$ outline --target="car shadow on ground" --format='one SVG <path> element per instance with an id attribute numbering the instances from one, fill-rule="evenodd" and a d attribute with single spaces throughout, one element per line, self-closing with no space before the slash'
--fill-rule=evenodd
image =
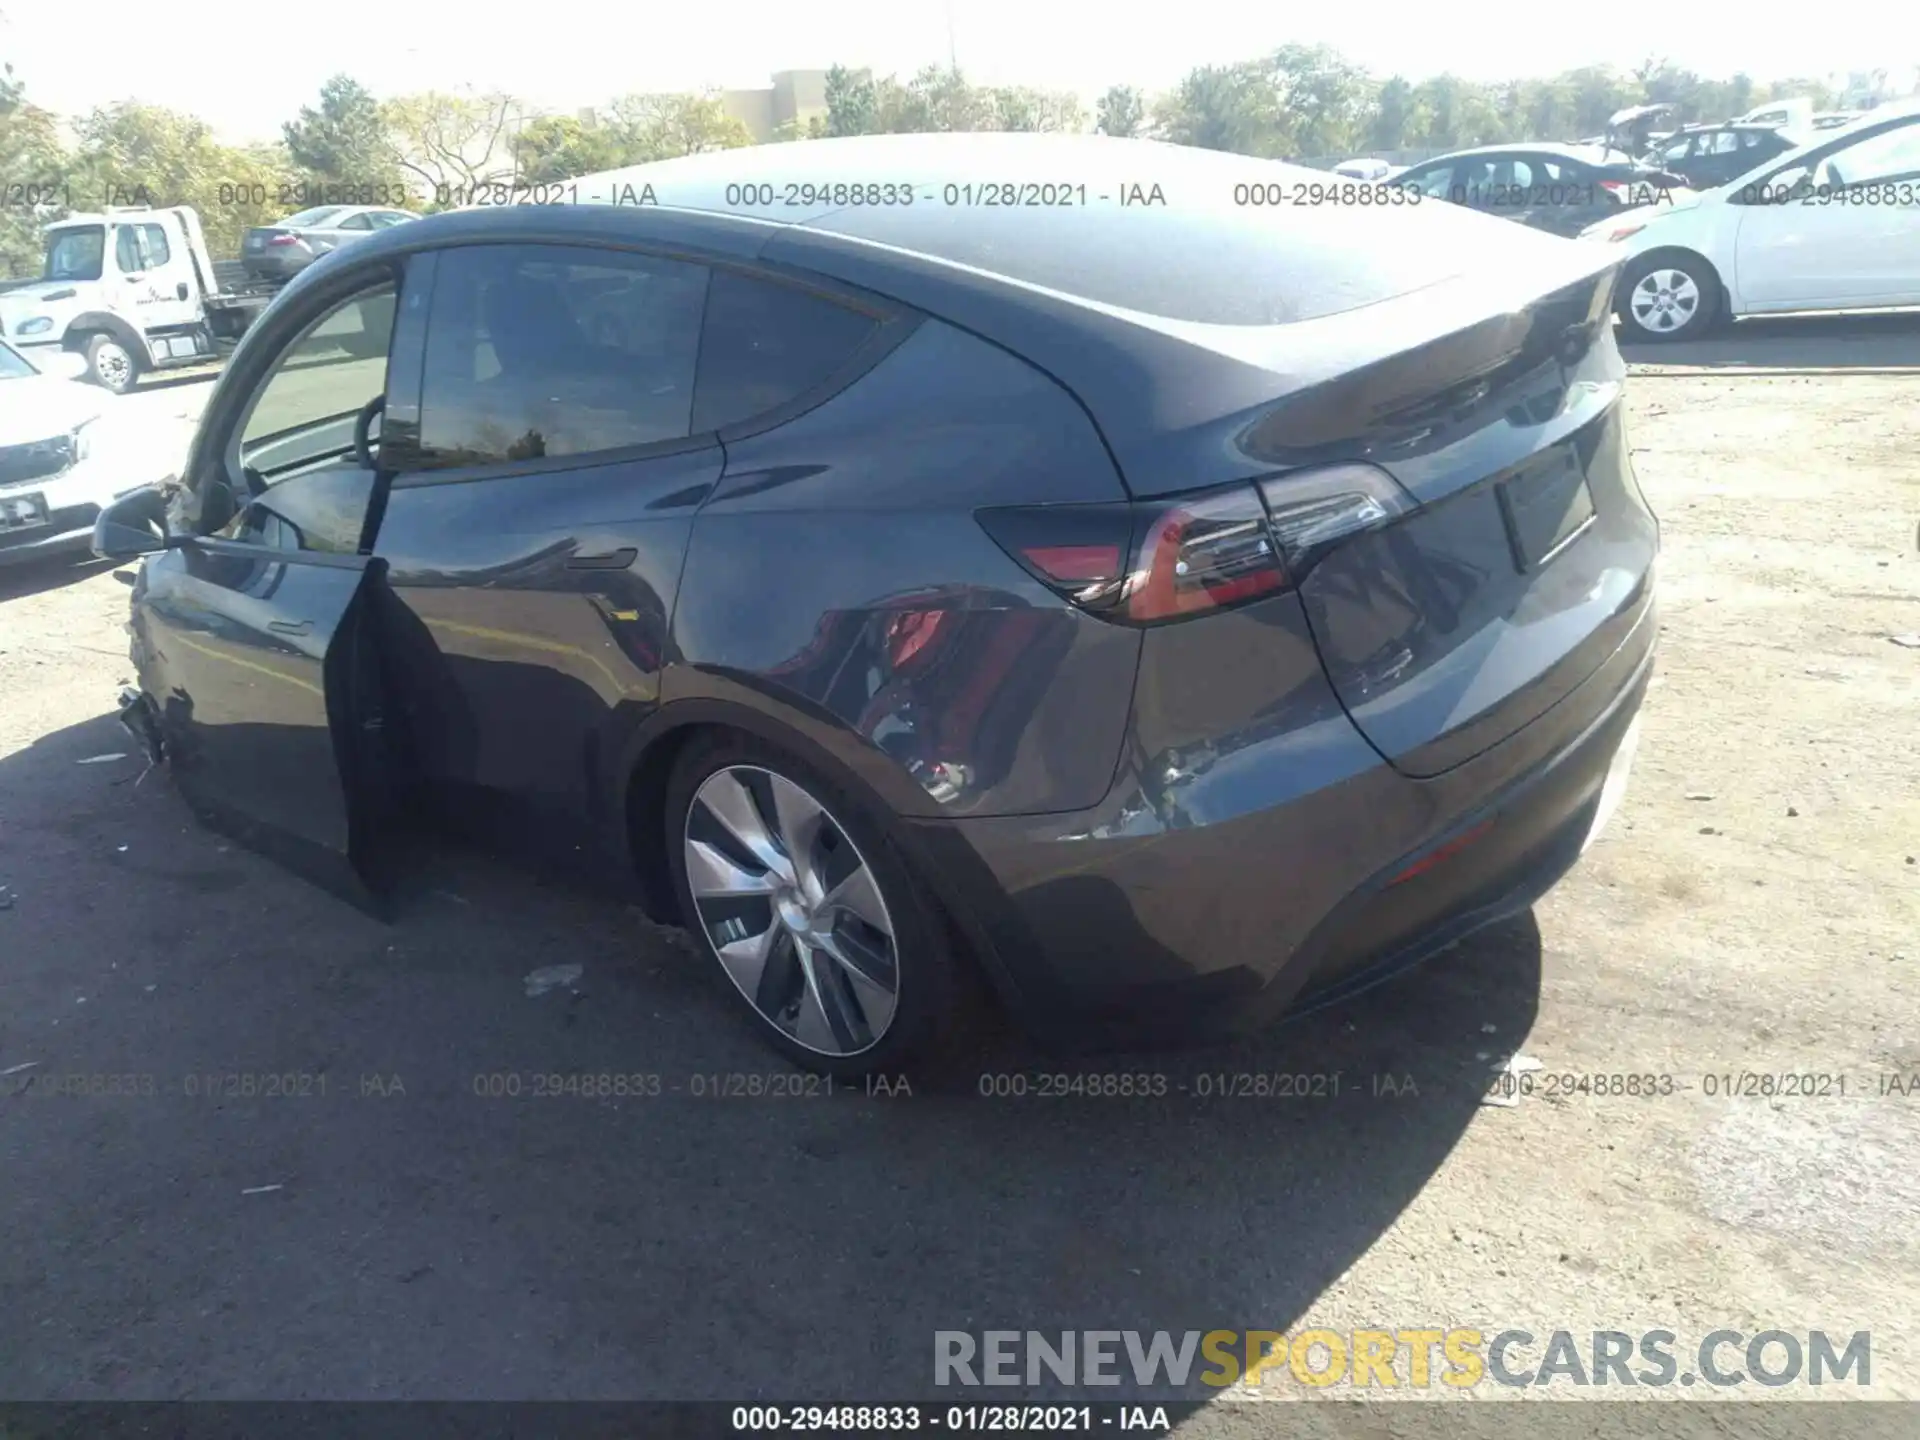
<path id="1" fill-rule="evenodd" d="M 118 562 L 100 559 L 85 550 L 0 565 L 0 602 L 39 594 L 92 578 L 114 568 Z"/>
<path id="2" fill-rule="evenodd" d="M 934 1390 L 935 1333 L 944 1330 L 1291 1330 L 1417 1199 L 1478 1115 L 1490 1067 L 1529 1033 L 1541 982 L 1541 938 L 1530 917 L 1500 925 L 1369 994 L 1228 1048 L 1058 1059 L 1004 1032 L 956 1094 L 809 1086 L 757 1042 L 720 975 L 675 931 L 474 850 L 436 849 L 412 903 L 383 926 L 195 824 L 162 770 L 80 759 L 135 748 L 104 714 L 0 759 L 0 877 L 15 903 L 0 913 L 0 1074 L 0 1153 L 16 1201 L 0 1211 L 0 1394 L 30 1398 L 991 1399 L 1060 1394 L 1046 1389 Z M 1076 1400 L 1174 1393 L 1127 1382 Z M 119 1094 L 87 1092 L 93 1076 L 128 1076 Z M 1434 1324 L 1434 1316 L 1381 1316 L 1382 1326 Z M 1421 1255 L 1408 1268 L 1445 1267 L 1455 1256 Z"/>
<path id="3" fill-rule="evenodd" d="M 1696 341 L 1621 345 L 1622 352 L 1632 366 L 1782 374 L 1831 372 L 1906 374 L 1920 371 L 1920 310 L 1754 317 L 1735 321 Z"/>

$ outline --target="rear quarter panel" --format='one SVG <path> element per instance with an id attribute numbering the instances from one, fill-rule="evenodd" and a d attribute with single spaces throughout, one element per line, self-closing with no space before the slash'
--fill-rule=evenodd
<path id="1" fill-rule="evenodd" d="M 1031 580 L 983 531 L 973 512 L 992 505 L 1110 501 L 1125 497 L 1117 470 L 1090 418 L 1061 385 L 1006 351 L 946 324 L 928 320 L 871 371 L 826 403 L 777 429 L 728 443 L 724 479 L 695 522 L 673 625 L 673 648 L 684 661 L 664 678 L 663 701 L 750 695 L 769 713 L 830 719 L 862 769 L 878 750 L 913 782 L 891 790 L 921 815 L 1017 814 L 1084 807 L 1104 796 L 1115 770 L 1140 648 L 1139 633 L 1084 617 Z"/>

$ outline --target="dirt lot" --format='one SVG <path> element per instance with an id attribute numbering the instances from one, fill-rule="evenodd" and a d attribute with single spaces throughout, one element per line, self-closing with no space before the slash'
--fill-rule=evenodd
<path id="1" fill-rule="evenodd" d="M 195 826 L 162 775 L 84 758 L 130 748 L 106 714 L 125 664 L 126 588 L 98 566 L 0 577 L 0 1003 L 0 1397 L 488 1397 L 862 1399 L 931 1395 L 934 1330 L 1433 1328 L 1677 1331 L 1682 1354 L 1710 1330 L 1872 1331 L 1871 1385 L 1847 1396 L 1920 1399 L 1920 651 L 1889 639 L 1920 632 L 1920 316 L 1743 324 L 1710 344 L 1638 356 L 1630 426 L 1639 475 L 1663 521 L 1664 648 L 1631 791 L 1612 829 L 1532 918 L 1478 937 L 1397 984 L 1228 1053 L 1112 1058 L 1077 1069 L 1163 1071 L 1188 1090 L 1158 1101 L 925 1098 L 695 1099 L 696 1076 L 775 1070 L 691 953 L 624 912 L 470 853 L 441 856 L 430 896 L 386 929 Z M 648 1100 L 480 1099 L 476 1076 L 601 1071 L 661 1074 L 666 1093 Z M 1200 1073 L 1288 1071 L 1349 1076 L 1340 1100 L 1199 1099 Z M 200 1076 L 324 1075 L 325 1095 L 205 1097 Z M 76 1096 L 22 1083 L 35 1076 L 150 1075 L 154 1094 Z M 1480 1104 L 1490 1070 L 1517 1050 L 1542 1063 L 1516 1105 Z M 1670 1075 L 1652 1098 L 1592 1093 L 1557 1076 Z M 1799 1075 L 1812 1095 L 1727 1097 L 1743 1076 Z M 574 961 L 579 984 L 529 997 L 529 971 Z M 1375 1099 L 1367 1075 L 1412 1076 L 1419 1093 Z M 1050 1067 L 1009 1040 L 986 1069 Z M 1720 1397 L 1795 1399 L 1822 1392 L 1748 1385 Z M 134 403 L 190 406 L 205 386 L 173 387 Z"/>

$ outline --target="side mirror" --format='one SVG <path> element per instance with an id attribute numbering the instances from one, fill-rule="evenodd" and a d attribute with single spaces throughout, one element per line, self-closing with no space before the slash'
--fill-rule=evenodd
<path id="1" fill-rule="evenodd" d="M 124 496 L 107 506 L 96 520 L 92 542 L 93 553 L 102 558 L 123 561 L 173 548 L 176 541 L 167 530 L 167 505 L 165 493 L 156 487 L 146 487 Z"/>

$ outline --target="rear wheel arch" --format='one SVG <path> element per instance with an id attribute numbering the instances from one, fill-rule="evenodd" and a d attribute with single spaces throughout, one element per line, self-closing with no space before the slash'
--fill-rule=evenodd
<path id="1" fill-rule="evenodd" d="M 744 735 L 790 752 L 800 761 L 822 774 L 887 822 L 896 839 L 901 815 L 937 813 L 937 805 L 892 761 L 836 721 L 776 718 L 761 708 L 723 697 L 676 700 L 660 709 L 630 742 L 622 773 L 623 819 L 632 871 L 639 877 L 643 905 L 650 917 L 662 923 L 679 923 L 660 821 L 667 788 L 675 763 L 688 745 L 715 734 Z M 848 763 L 863 752 L 872 757 L 868 763 Z"/>
<path id="2" fill-rule="evenodd" d="M 824 743 L 807 733 L 819 724 L 797 716 L 790 725 L 756 707 L 725 699 L 689 699 L 665 705 L 630 743 L 623 790 L 623 819 L 629 871 L 636 877 L 642 909 L 655 923 L 683 926 L 664 824 L 665 805 L 677 762 L 690 747 L 706 742 L 744 736 L 785 751 L 867 809 L 929 897 L 960 952 L 1009 1009 L 1023 1009 L 1020 994 L 974 908 L 956 888 L 944 866 L 934 863 L 915 839 L 911 817 L 939 814 L 939 807 L 895 762 L 837 723 L 833 728 L 846 744 Z M 878 766 L 847 763 L 847 746 L 866 753 Z M 872 783 L 876 774 L 891 771 L 893 783 Z"/>

